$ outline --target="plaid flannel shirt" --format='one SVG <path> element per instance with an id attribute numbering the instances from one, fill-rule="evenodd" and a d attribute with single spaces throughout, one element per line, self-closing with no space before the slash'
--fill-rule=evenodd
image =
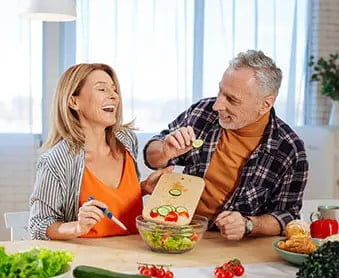
<path id="1" fill-rule="evenodd" d="M 222 209 L 227 210 L 237 211 L 246 216 L 256 216 L 266 214 L 270 214 L 278 220 L 282 231 L 287 223 L 298 218 L 302 203 L 303 192 L 307 181 L 308 169 L 308 164 L 303 142 L 288 125 L 276 116 L 272 107 L 269 122 L 265 130 L 263 139 L 259 146 L 254 150 L 243 167 L 238 184 L 231 197 L 224 205 Z M 155 140 L 163 140 L 167 134 L 181 127 L 191 126 L 195 133 L 196 137 L 204 140 L 204 144 L 201 149 L 194 149 L 170 161 L 169 164 L 185 166 L 183 173 L 204 177 L 209 166 L 214 151 L 221 135 L 222 128 L 219 124 L 218 113 L 211 110 L 216 98 L 205 98 L 194 104 L 169 124 L 169 128 L 152 138 L 144 148 L 144 158 L 146 165 L 150 166 L 146 160 L 145 152 L 149 143 Z"/>

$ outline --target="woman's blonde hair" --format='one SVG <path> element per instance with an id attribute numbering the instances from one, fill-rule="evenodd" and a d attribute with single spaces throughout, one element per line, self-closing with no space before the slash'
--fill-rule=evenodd
<path id="1" fill-rule="evenodd" d="M 101 70 L 107 73 L 112 79 L 116 88 L 116 91 L 121 99 L 120 86 L 115 71 L 109 66 L 105 64 L 93 63 L 91 64 L 83 63 L 72 66 L 64 72 L 59 81 L 57 87 L 52 104 L 51 125 L 48 137 L 46 141 L 41 148 L 41 151 L 45 151 L 57 144 L 60 140 L 65 139 L 70 145 L 72 151 L 79 152 L 85 142 L 85 137 L 83 133 L 77 113 L 69 105 L 71 96 L 75 96 L 79 95 L 88 75 L 95 70 Z M 121 145 L 117 143 L 114 133 L 123 128 L 133 129 L 131 123 L 124 125 L 122 123 L 122 103 L 120 99 L 116 115 L 116 123 L 112 126 L 106 128 L 106 142 L 113 148 L 118 145 L 121 149 Z"/>

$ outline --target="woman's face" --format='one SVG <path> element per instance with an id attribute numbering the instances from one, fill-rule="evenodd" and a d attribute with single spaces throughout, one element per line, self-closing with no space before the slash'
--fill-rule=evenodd
<path id="1" fill-rule="evenodd" d="M 86 127 L 99 127 L 105 128 L 114 125 L 116 122 L 117 109 L 120 101 L 120 96 L 118 95 L 116 87 L 111 77 L 103 70 L 95 70 L 89 74 L 78 96 L 73 96 L 73 105 L 70 106 L 78 113 L 81 126 Z"/>

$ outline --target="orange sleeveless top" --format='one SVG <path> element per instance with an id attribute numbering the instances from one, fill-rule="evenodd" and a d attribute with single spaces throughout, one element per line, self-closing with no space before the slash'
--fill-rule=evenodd
<path id="1" fill-rule="evenodd" d="M 136 228 L 136 216 L 140 215 L 142 211 L 142 203 L 141 188 L 138 179 L 133 159 L 129 153 L 125 150 L 125 159 L 120 183 L 117 188 L 110 187 L 104 184 L 85 167 L 80 196 L 80 207 L 86 202 L 90 196 L 105 203 L 114 216 L 120 220 L 127 228 L 127 232 L 121 228 L 106 216 L 99 222 L 85 235 L 81 236 L 91 238 L 118 235 L 134 234 L 138 232 Z"/>

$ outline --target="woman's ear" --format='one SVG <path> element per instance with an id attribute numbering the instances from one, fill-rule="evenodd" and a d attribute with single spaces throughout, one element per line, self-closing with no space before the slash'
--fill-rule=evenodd
<path id="1" fill-rule="evenodd" d="M 72 109 L 77 111 L 78 110 L 80 109 L 77 99 L 75 96 L 71 96 L 69 100 L 68 106 Z"/>

